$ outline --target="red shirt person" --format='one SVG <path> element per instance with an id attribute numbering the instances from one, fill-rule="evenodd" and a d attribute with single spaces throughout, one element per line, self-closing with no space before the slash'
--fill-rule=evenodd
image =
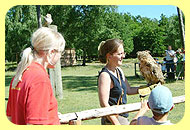
<path id="1" fill-rule="evenodd" d="M 12 118 L 12 122 L 16 124 L 23 124 L 21 125 L 28 124 L 59 124 L 59 120 L 57 116 L 57 111 L 58 113 L 57 106 L 57 102 L 54 96 L 53 97 L 53 92 L 49 78 L 49 77 L 44 67 L 36 62 L 33 62 L 25 71 L 22 76 L 23 80 L 17 84 L 16 88 L 12 88 L 12 81 L 11 83 L 9 97 L 10 100 L 8 101 L 7 110 L 7 116 L 13 117 Z"/>
<path id="2" fill-rule="evenodd" d="M 16 74 L 12 80 L 10 85 L 9 96 L 6 113 L 8 118 L 12 123 L 20 125 L 33 124 L 42 125 L 40 124 L 47 125 L 58 125 L 60 124 L 58 116 L 58 107 L 57 102 L 52 89 L 50 81 L 49 76 L 46 70 L 48 68 L 53 68 L 58 60 L 61 56 L 61 53 L 64 49 L 65 45 L 65 41 L 61 34 L 52 30 L 48 28 L 43 27 L 34 32 L 32 39 L 32 49 L 28 48 L 24 50 L 22 58 L 16 70 Z"/>

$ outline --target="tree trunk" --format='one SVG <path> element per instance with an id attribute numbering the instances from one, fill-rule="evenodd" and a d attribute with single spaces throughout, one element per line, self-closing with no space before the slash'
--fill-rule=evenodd
<path id="1" fill-rule="evenodd" d="M 86 50 L 84 48 L 83 53 L 83 61 L 82 66 L 86 66 Z"/>
<path id="2" fill-rule="evenodd" d="M 59 99 L 63 99 L 63 93 L 62 82 L 61 69 L 60 58 L 56 64 L 54 69 L 50 69 L 48 70 L 50 77 L 51 84 L 53 89 L 54 95 L 58 97 Z M 40 5 L 36 5 L 37 16 L 38 22 L 38 28 L 42 27 L 41 18 L 40 9 Z M 57 26 L 53 25 L 49 25 L 51 26 L 47 26 L 50 28 L 56 31 L 57 31 Z"/>
<path id="3" fill-rule="evenodd" d="M 52 87 L 53 87 L 54 95 L 60 99 L 63 99 L 63 91 L 62 82 L 61 69 L 61 65 L 60 58 L 56 64 L 54 69 L 49 69 L 50 79 Z M 57 31 L 57 26 L 53 25 L 49 25 L 49 29 L 50 28 L 54 30 Z"/>
<path id="4" fill-rule="evenodd" d="M 38 24 L 38 28 L 41 28 L 42 27 L 41 18 L 40 9 L 40 5 L 36 5 L 37 17 Z"/>
<path id="5" fill-rule="evenodd" d="M 183 21 L 183 15 L 181 10 L 177 7 L 178 17 L 180 27 L 181 39 L 182 45 L 184 49 L 185 47 L 185 31 Z"/>

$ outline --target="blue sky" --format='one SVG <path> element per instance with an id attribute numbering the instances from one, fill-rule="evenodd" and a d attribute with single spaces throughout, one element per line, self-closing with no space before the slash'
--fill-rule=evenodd
<path id="1" fill-rule="evenodd" d="M 162 14 L 166 15 L 166 17 L 169 17 L 175 14 L 177 15 L 177 11 L 176 6 L 168 5 L 119 5 L 118 8 L 118 12 L 124 13 L 125 11 L 125 13 L 129 12 L 131 15 L 135 16 L 139 15 L 143 17 L 147 17 L 152 19 L 155 18 L 159 20 L 160 20 L 161 13 Z"/>

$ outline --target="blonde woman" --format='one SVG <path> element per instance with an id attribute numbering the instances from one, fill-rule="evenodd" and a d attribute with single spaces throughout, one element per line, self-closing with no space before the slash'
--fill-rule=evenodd
<path id="1" fill-rule="evenodd" d="M 129 94 L 127 95 L 137 94 L 138 92 L 138 87 L 130 87 L 129 83 L 125 77 L 121 68 L 118 67 L 122 65 L 122 61 L 125 56 L 123 45 L 123 41 L 118 39 L 110 39 L 103 42 L 101 42 L 99 48 L 99 58 L 100 62 L 107 64 L 103 68 L 99 74 L 98 83 L 99 96 L 100 106 L 102 107 L 106 107 L 114 105 L 126 104 L 127 103 L 127 99 L 126 95 Z M 123 114 L 118 115 L 120 116 L 111 116 L 103 117 L 101 121 L 102 125 L 111 125 L 109 124 L 118 125 L 128 125 L 129 123 L 127 118 L 129 114 L 125 113 Z"/>
<path id="2" fill-rule="evenodd" d="M 10 85 L 9 96 L 6 113 L 8 118 L 12 123 L 20 125 L 32 124 L 56 125 L 60 124 L 59 119 L 57 114 L 58 112 L 58 108 L 56 99 L 53 94 L 53 92 L 50 81 L 49 76 L 46 70 L 48 68 L 54 68 L 55 64 L 60 58 L 65 46 L 65 41 L 63 37 L 60 33 L 56 32 L 50 28 L 42 27 L 35 31 L 32 36 L 31 43 L 31 47 L 27 48 L 23 51 L 21 60 L 16 70 L 16 74 L 13 78 Z"/>

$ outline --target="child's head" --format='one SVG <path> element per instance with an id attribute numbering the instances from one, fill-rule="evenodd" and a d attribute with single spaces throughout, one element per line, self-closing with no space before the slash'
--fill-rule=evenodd
<path id="1" fill-rule="evenodd" d="M 158 61 L 158 58 L 154 58 L 155 61 Z"/>
<path id="2" fill-rule="evenodd" d="M 158 85 L 157 87 L 153 89 L 150 95 L 148 100 L 148 104 L 154 115 L 155 116 L 163 115 L 169 112 L 173 107 L 173 100 L 171 91 L 166 87 L 161 85 Z"/>

